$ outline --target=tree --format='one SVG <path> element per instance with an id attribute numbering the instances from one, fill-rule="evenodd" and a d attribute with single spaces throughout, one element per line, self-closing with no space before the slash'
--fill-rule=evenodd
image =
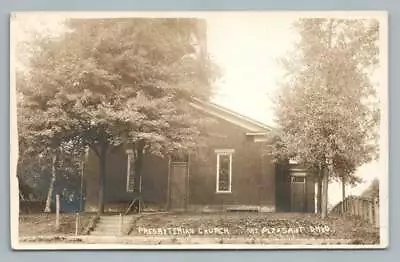
<path id="1" fill-rule="evenodd" d="M 379 111 L 374 87 L 370 78 L 370 74 L 378 64 L 378 56 L 379 50 L 377 46 L 379 31 L 379 25 L 377 21 L 357 19 L 321 19 L 300 19 L 295 26 L 299 34 L 300 39 L 296 46 L 296 52 L 282 60 L 282 64 L 287 73 L 276 101 L 276 114 L 280 129 L 279 138 L 275 144 L 275 157 L 280 158 L 288 158 L 295 157 L 307 167 L 313 168 L 319 175 L 322 182 L 322 218 L 327 216 L 327 193 L 329 180 L 342 177 L 345 181 L 356 182 L 355 171 L 361 165 L 368 162 L 377 156 L 377 125 L 379 121 Z"/>
<path id="2" fill-rule="evenodd" d="M 370 184 L 367 189 L 364 190 L 361 195 L 362 197 L 371 198 L 375 198 L 379 199 L 379 181 L 376 177 Z"/>
<path id="3" fill-rule="evenodd" d="M 73 171 L 78 167 L 83 156 L 82 148 L 78 147 L 73 144 L 73 140 L 68 140 L 67 136 L 61 138 L 61 132 L 56 136 L 52 136 L 51 132 L 43 126 L 43 122 L 48 120 L 43 119 L 43 115 L 34 114 L 30 114 L 25 101 L 21 95 L 18 100 L 18 122 L 19 144 L 19 153 L 17 173 L 18 179 L 20 184 L 32 188 L 31 193 L 43 195 L 41 183 L 42 180 L 49 180 L 46 201 L 44 212 L 51 212 L 51 204 L 53 199 L 57 177 L 70 169 L 69 175 L 77 172 Z M 16 82 L 21 88 L 24 84 L 24 80 L 20 78 Z M 66 177 L 66 180 L 73 180 L 73 177 Z"/>
<path id="4" fill-rule="evenodd" d="M 98 156 L 100 184 L 98 209 L 101 214 L 104 210 L 104 194 L 107 153 L 123 144 L 131 144 L 137 155 L 135 167 L 138 175 L 141 170 L 141 155 L 146 151 L 161 155 L 174 151 L 187 149 L 195 146 L 200 133 L 198 121 L 192 115 L 188 103 L 192 97 L 207 98 L 211 95 L 212 66 L 204 52 L 197 52 L 195 39 L 204 41 L 203 22 L 196 19 L 136 19 L 93 19 L 81 20 L 77 19 L 66 21 L 70 30 L 57 40 L 39 42 L 41 51 L 30 61 L 31 67 L 30 88 L 24 89 L 25 109 L 30 114 L 35 114 L 40 118 L 29 126 L 36 131 L 35 137 L 47 136 L 47 141 L 60 138 L 61 142 L 74 144 L 81 148 L 88 146 Z"/>

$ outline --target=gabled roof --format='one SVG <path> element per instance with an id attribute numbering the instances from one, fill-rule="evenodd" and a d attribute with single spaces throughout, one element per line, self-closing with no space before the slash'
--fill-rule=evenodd
<path id="1" fill-rule="evenodd" d="M 207 102 L 199 99 L 194 99 L 191 106 L 208 114 L 229 122 L 235 125 L 243 128 L 249 131 L 245 135 L 256 136 L 263 136 L 268 132 L 273 130 L 273 128 L 265 124 L 255 120 L 229 109 L 211 102 Z"/>

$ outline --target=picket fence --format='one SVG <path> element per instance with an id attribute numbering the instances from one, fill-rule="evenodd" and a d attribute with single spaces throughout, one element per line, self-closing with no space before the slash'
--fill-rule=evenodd
<path id="1" fill-rule="evenodd" d="M 337 204 L 331 211 L 331 213 L 336 214 L 343 216 L 349 216 L 358 218 L 363 220 L 374 226 L 379 227 L 379 199 L 375 198 L 357 197 L 353 196 L 349 196 L 343 201 Z"/>

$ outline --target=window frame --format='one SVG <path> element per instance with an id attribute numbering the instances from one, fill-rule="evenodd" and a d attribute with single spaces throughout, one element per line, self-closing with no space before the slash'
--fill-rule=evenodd
<path id="1" fill-rule="evenodd" d="M 217 155 L 217 161 L 216 180 L 216 193 L 221 194 L 228 193 L 226 194 L 232 193 L 232 165 L 234 149 L 216 149 L 215 152 Z M 228 155 L 229 157 L 229 185 L 228 190 L 219 190 L 219 186 L 220 160 L 220 156 L 223 155 Z"/>
<path id="2" fill-rule="evenodd" d="M 306 176 L 298 176 L 294 175 L 296 176 L 291 176 L 291 183 L 304 184 L 306 183 Z"/>

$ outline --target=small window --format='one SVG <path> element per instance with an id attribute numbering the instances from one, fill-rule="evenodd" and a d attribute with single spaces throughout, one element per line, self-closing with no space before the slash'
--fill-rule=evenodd
<path id="1" fill-rule="evenodd" d="M 134 170 L 135 172 L 134 163 L 134 155 L 133 150 L 128 150 L 126 151 L 127 155 L 127 165 L 126 184 L 126 191 L 129 192 L 133 192 L 134 190 Z"/>
<path id="2" fill-rule="evenodd" d="M 305 183 L 305 177 L 303 176 L 292 176 L 292 183 Z"/>
<path id="3" fill-rule="evenodd" d="M 216 150 L 217 156 L 217 171 L 216 192 L 219 193 L 229 193 L 231 192 L 232 180 L 232 156 L 233 150 Z"/>

